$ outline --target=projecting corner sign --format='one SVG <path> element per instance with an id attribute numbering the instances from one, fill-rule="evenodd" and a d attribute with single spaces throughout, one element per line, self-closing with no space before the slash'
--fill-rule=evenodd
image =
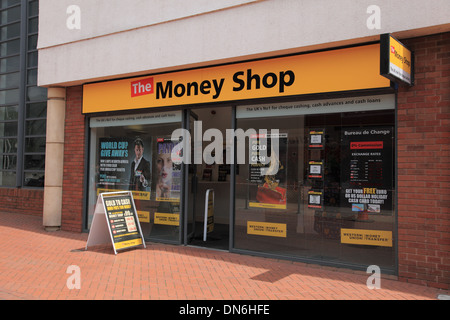
<path id="1" fill-rule="evenodd" d="M 414 85 L 414 53 L 400 42 L 389 34 L 382 34 L 380 37 L 380 75 L 381 75 L 395 82 L 402 82 L 411 86 Z"/>

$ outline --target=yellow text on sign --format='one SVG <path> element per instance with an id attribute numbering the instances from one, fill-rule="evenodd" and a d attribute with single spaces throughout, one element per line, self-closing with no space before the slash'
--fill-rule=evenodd
<path id="1" fill-rule="evenodd" d="M 287 235 L 287 231 L 286 224 L 273 223 L 263 222 L 247 221 L 247 232 L 248 234 L 257 235 L 277 237 L 286 237 Z"/>
<path id="2" fill-rule="evenodd" d="M 136 239 L 119 242 L 114 244 L 116 250 L 122 249 L 139 245 L 143 244 L 142 243 L 142 239 L 140 238 L 138 239 Z"/>
<path id="3" fill-rule="evenodd" d="M 208 207 L 207 226 L 207 232 L 209 233 L 213 231 L 214 229 L 214 198 L 213 193 L 209 193 L 208 198 Z"/>
<path id="4" fill-rule="evenodd" d="M 390 38 L 390 62 L 398 67 L 405 72 L 410 75 L 411 73 L 411 66 L 412 60 L 411 55 L 411 51 L 407 49 L 400 43 L 395 39 L 391 37 Z"/>
<path id="5" fill-rule="evenodd" d="M 275 204 L 265 203 L 253 202 L 249 202 L 249 207 L 260 208 L 280 209 L 286 209 L 286 204 Z"/>
<path id="6" fill-rule="evenodd" d="M 179 226 L 179 214 L 167 213 L 161 213 L 155 212 L 155 214 L 154 223 L 157 224 L 166 225 Z"/>
<path id="7" fill-rule="evenodd" d="M 341 228 L 341 243 L 349 244 L 370 245 L 377 246 L 392 247 L 392 231 L 374 230 L 352 229 L 347 229 Z"/>
<path id="8" fill-rule="evenodd" d="M 150 212 L 148 211 L 140 211 L 138 210 L 137 212 L 139 221 L 141 222 L 150 223 Z"/>
<path id="9" fill-rule="evenodd" d="M 379 74 L 380 45 L 370 45 L 269 59 L 218 66 L 161 74 L 84 85 L 83 98 L 83 113 L 101 112 L 186 105 L 275 97 L 379 88 L 385 88 L 390 86 L 390 81 Z"/>
<path id="10" fill-rule="evenodd" d="M 132 191 L 133 197 L 133 199 L 138 200 L 150 200 L 150 192 L 142 191 Z M 112 189 L 98 188 L 97 191 L 97 197 L 100 193 L 113 192 L 127 192 L 127 190 L 118 190 Z"/>

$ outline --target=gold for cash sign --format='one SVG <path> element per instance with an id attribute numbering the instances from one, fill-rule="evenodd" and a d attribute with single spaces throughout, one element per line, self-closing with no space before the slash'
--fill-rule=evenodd
<path id="1" fill-rule="evenodd" d="M 137 212 L 134 203 L 132 192 L 112 192 L 110 193 L 103 193 L 99 194 L 86 246 L 86 251 L 89 246 L 105 244 L 111 241 L 115 254 L 117 254 L 117 251 L 142 245 L 146 247 L 139 221 Z"/>

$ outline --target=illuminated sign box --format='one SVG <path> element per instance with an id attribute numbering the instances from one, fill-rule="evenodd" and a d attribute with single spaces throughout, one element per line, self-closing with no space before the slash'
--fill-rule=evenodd
<path id="1" fill-rule="evenodd" d="M 414 84 L 414 53 L 396 39 L 389 34 L 382 34 L 380 37 L 380 75 L 381 75 L 395 82 L 403 82 L 411 86 Z"/>
<path id="2" fill-rule="evenodd" d="M 217 66 L 151 75 L 127 79 L 88 84 L 84 85 L 83 94 L 83 113 L 91 113 L 141 109 L 187 105 L 196 105 L 208 103 L 266 98 L 295 96 L 307 94 L 326 93 L 390 87 L 390 81 L 379 74 L 380 44 L 373 44 L 348 48 L 310 53 Z"/>

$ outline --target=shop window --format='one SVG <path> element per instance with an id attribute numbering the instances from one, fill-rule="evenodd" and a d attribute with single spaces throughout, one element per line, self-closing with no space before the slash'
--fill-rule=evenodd
<path id="1" fill-rule="evenodd" d="M 393 271 L 395 267 L 394 238 L 395 204 L 394 146 L 395 136 L 394 95 L 328 100 L 266 105 L 237 107 L 237 127 L 244 129 L 267 130 L 269 136 L 277 131 L 279 146 L 277 157 L 268 164 L 238 164 L 238 173 L 236 177 L 234 247 L 238 249 L 309 260 L 361 266 L 377 265 L 386 270 Z M 248 153 L 260 157 L 263 143 L 258 139 L 248 138 Z M 261 175 L 260 167 L 269 167 L 278 161 L 278 169 L 274 175 Z"/>
<path id="2" fill-rule="evenodd" d="M 181 128 L 181 111 L 172 112 L 96 118 L 90 119 L 91 135 L 89 169 L 89 201 L 87 229 L 91 223 L 97 198 L 100 193 L 132 190 L 142 230 L 145 238 L 174 242 L 179 242 L 180 230 L 181 166 L 171 163 L 171 152 L 174 144 L 171 140 L 172 131 Z"/>

